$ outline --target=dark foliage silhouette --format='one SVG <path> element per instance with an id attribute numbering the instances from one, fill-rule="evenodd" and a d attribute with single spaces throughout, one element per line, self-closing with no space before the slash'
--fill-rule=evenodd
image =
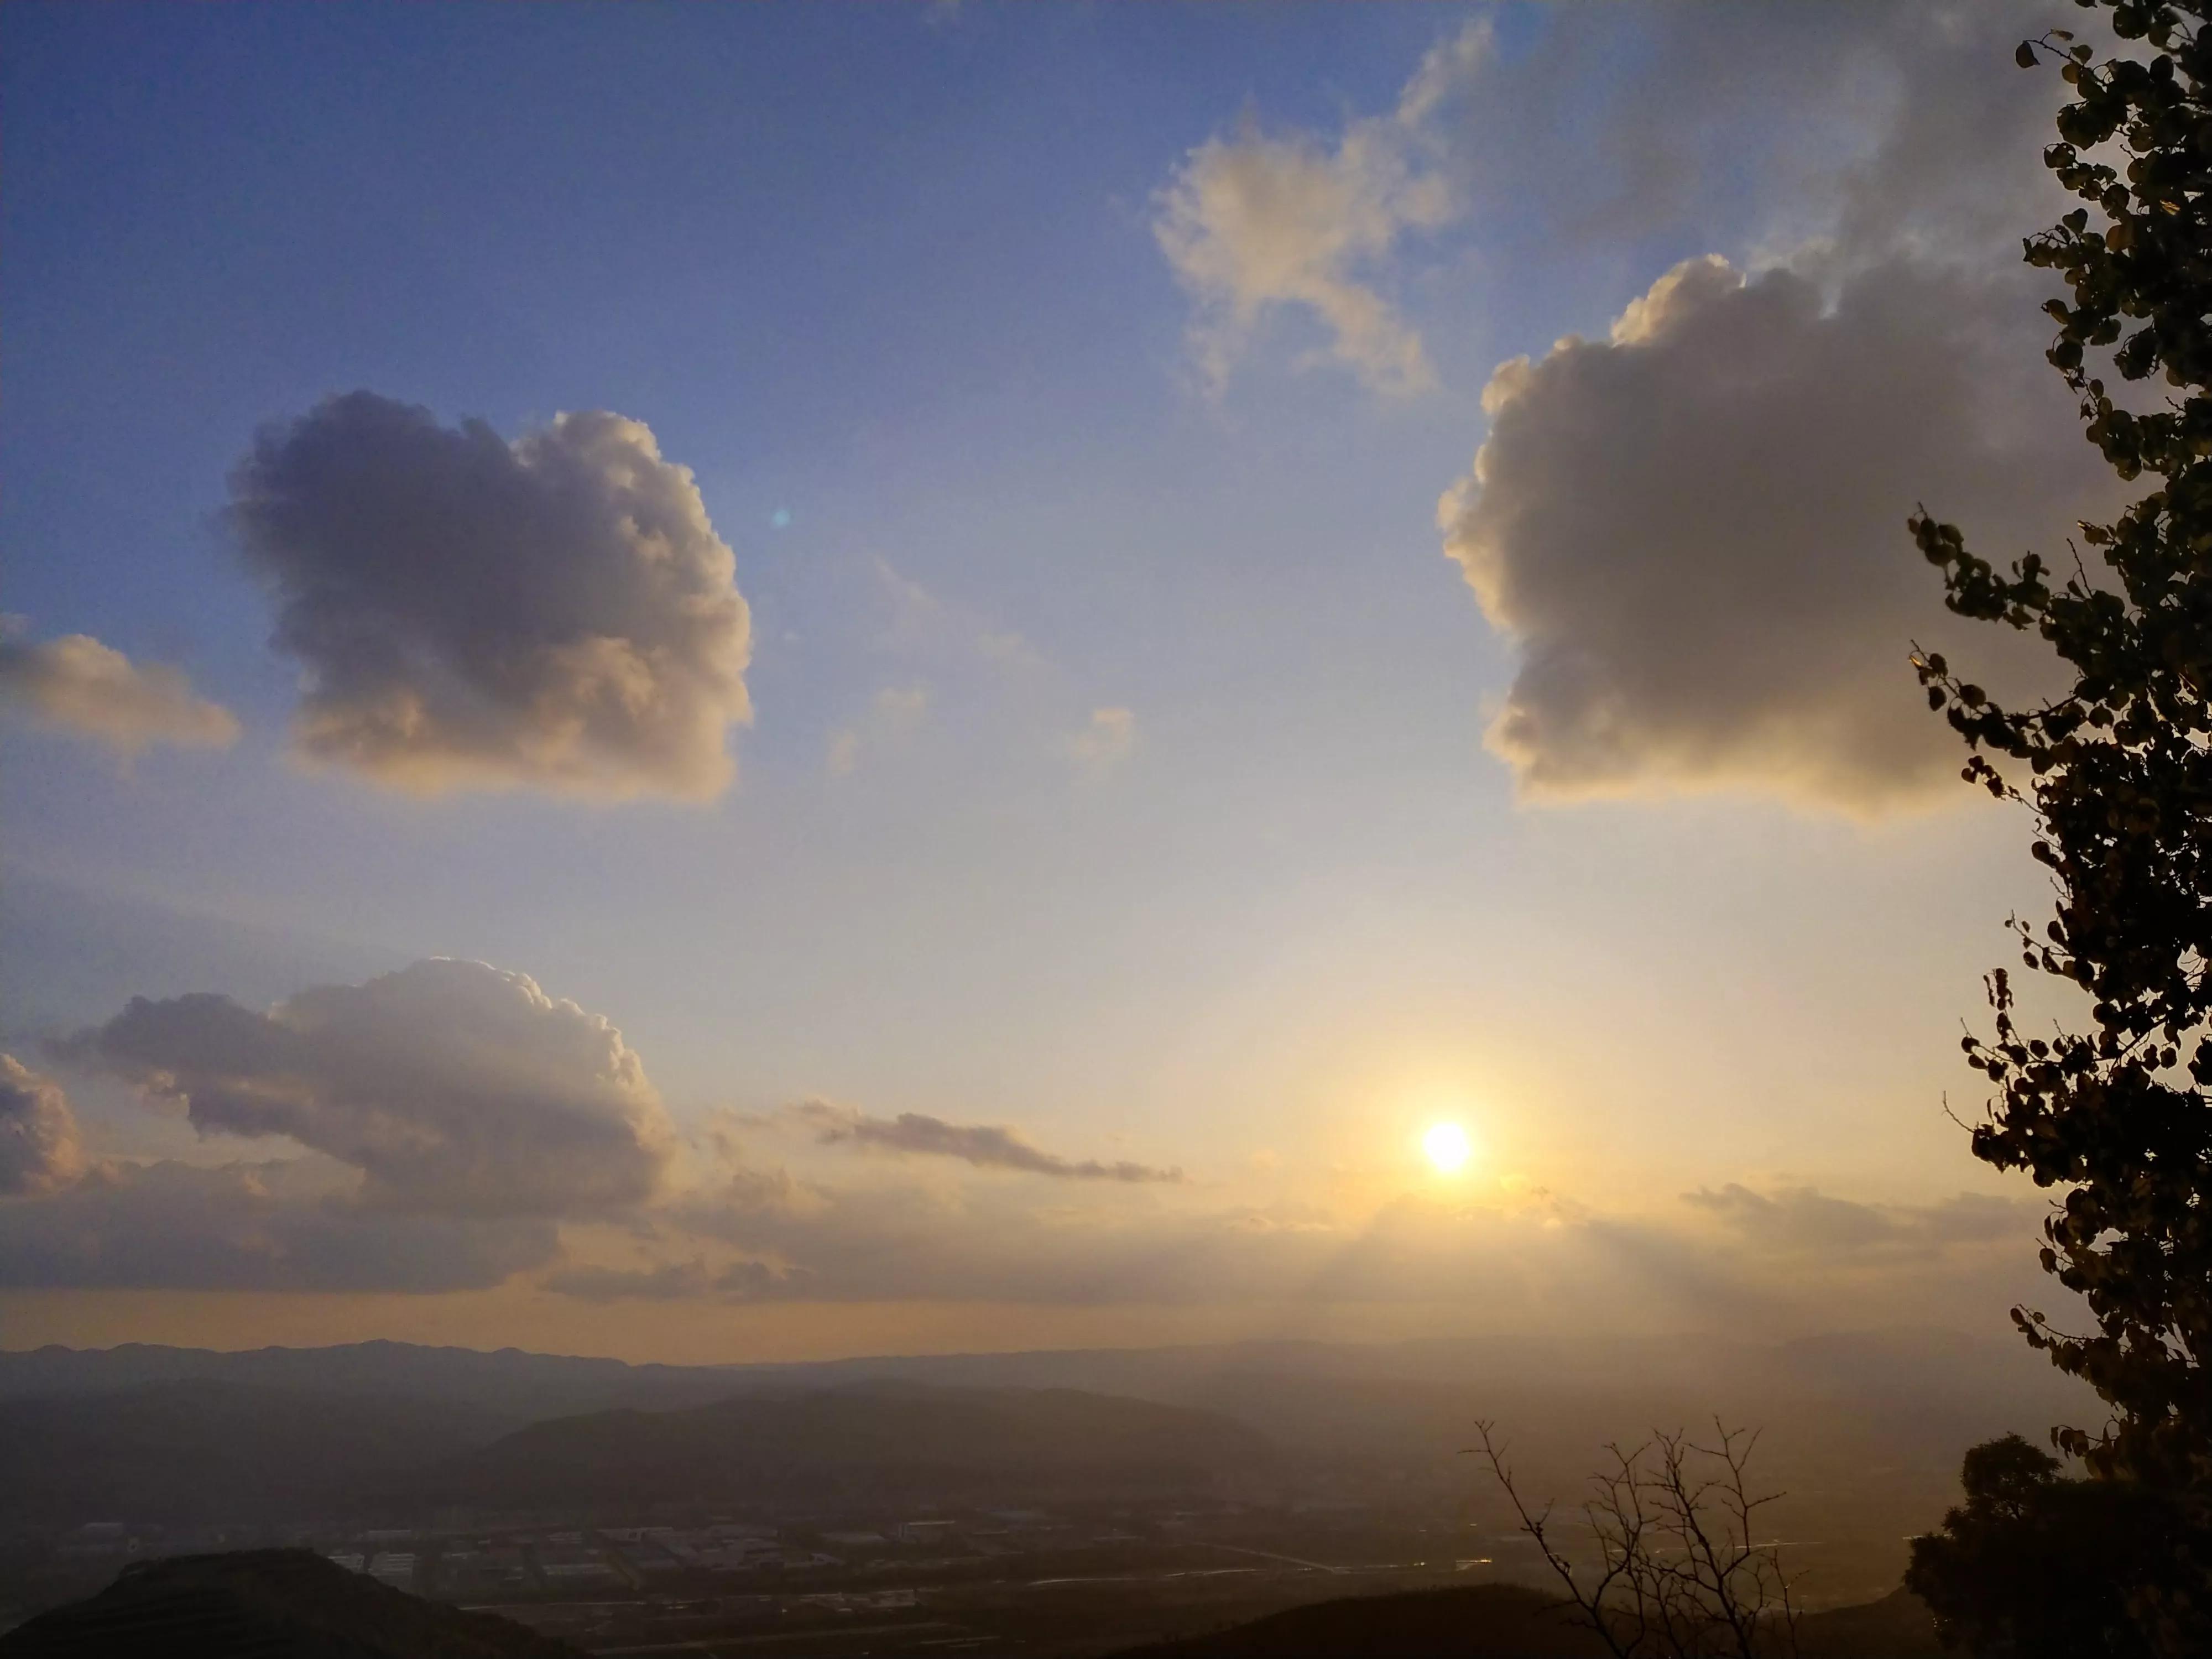
<path id="1" fill-rule="evenodd" d="M 1948 607 L 1960 615 L 2040 635 L 2072 680 L 2052 701 L 2007 708 L 1933 653 L 1916 657 L 1921 681 L 1971 749 L 1965 777 L 2035 814 L 2034 857 L 2051 871 L 2058 902 L 2043 928 L 2014 920 L 2024 966 L 2087 994 L 2087 1025 L 2031 1035 L 2006 971 L 1989 976 L 1994 1034 L 1965 1040 L 1969 1060 L 1997 1091 L 1972 1141 L 1977 1156 L 2066 1193 L 2046 1226 L 2042 1265 L 2086 1303 L 2094 1328 L 2064 1331 L 2039 1310 L 2014 1310 L 2028 1340 L 2093 1386 L 2112 1410 L 2108 1426 L 2057 1430 L 2055 1441 L 2098 1476 L 2160 1492 L 2185 1520 L 2136 1594 L 2136 1613 L 2160 1652 L 2212 1652 L 2212 46 L 2202 0 L 2078 0 L 2100 12 L 2119 44 L 2109 58 L 2059 30 L 2019 48 L 2024 67 L 2054 62 L 2072 93 L 2044 159 L 2057 179 L 2085 204 L 2025 244 L 2028 262 L 2063 276 L 2071 296 L 2048 304 L 2057 331 L 2047 356 L 2076 394 L 2088 435 L 2121 479 L 2149 486 L 2115 522 L 2079 526 L 2095 568 L 2077 550 L 2068 577 L 2032 552 L 2002 571 L 1969 550 L 1961 530 L 1922 512 L 1911 525 L 1921 550 L 1942 570 Z M 2118 384 L 2158 381 L 2163 393 L 2121 395 Z"/>
<path id="2" fill-rule="evenodd" d="M 2016 1659 L 2136 1659 L 2154 1651 L 2128 1613 L 2127 1601 L 2145 1564 L 2160 1554 L 2168 1522 L 2155 1494 L 2134 1483 L 2062 1478 L 2059 1462 L 2015 1434 L 1972 1448 L 1965 1455 L 1962 1475 L 1966 1502 L 1948 1512 L 1939 1530 L 1914 1540 L 1905 1586 L 1929 1604 L 1947 1645 L 1962 1644 L 1973 1653 L 2014 1656 Z"/>

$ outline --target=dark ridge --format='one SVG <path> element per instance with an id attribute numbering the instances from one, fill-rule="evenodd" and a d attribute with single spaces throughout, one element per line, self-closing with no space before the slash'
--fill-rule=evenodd
<path id="1" fill-rule="evenodd" d="M 945 1389 L 912 1384 L 882 1384 L 790 1395 L 752 1395 L 677 1412 L 617 1411 L 534 1424 L 483 1449 L 451 1458 L 422 1477 L 424 1492 L 441 1501 L 514 1507 L 552 1504 L 626 1504 L 698 1498 L 803 1498 L 810 1502 L 921 1495 L 971 1499 L 992 1493 L 1077 1494 L 1091 1498 L 1205 1488 L 1218 1477 L 1265 1468 L 1274 1455 L 1269 1441 L 1249 1426 L 1211 1413 L 1071 1389 Z"/>
<path id="2" fill-rule="evenodd" d="M 0 1638 L 0 1659 L 580 1659 L 580 1650 L 494 1614 L 465 1612 L 428 1602 L 349 1571 L 305 1550 L 269 1550 L 166 1559 L 127 1567 L 106 1589 L 89 1599 L 46 1612 Z"/>
<path id="3" fill-rule="evenodd" d="M 1524 1587 L 1498 1584 L 1410 1593 L 1352 1597 L 1297 1607 L 1220 1631 L 1127 1650 L 1114 1659 L 1604 1659 L 1606 1650 L 1555 1596 Z M 1942 1654 L 1928 1607 L 1902 1589 L 1878 1602 L 1806 1614 L 1800 1624 L 1801 1659 L 1935 1659 Z"/>
<path id="4" fill-rule="evenodd" d="M 1606 1651 L 1589 1632 L 1575 1626 L 1555 1597 L 1516 1585 L 1485 1585 L 1401 1594 L 1356 1596 L 1294 1608 L 1224 1630 L 1129 1650 L 1115 1659 L 1589 1659 Z"/>
<path id="5" fill-rule="evenodd" d="M 512 1416 L 471 1405 L 391 1395 L 306 1390 L 197 1380 L 161 1382 L 101 1395 L 0 1399 L 0 1524 L 70 1525 L 118 1519 L 166 1524 L 321 1514 L 352 1504 L 364 1486 L 487 1443 L 518 1426 Z"/>

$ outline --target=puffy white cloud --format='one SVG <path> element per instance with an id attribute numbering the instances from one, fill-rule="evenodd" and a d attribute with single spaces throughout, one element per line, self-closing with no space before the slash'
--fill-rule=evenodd
<path id="1" fill-rule="evenodd" d="M 52 1079 L 27 1068 L 12 1055 L 0 1053 L 0 1196 L 45 1194 L 65 1188 L 78 1181 L 89 1168 L 75 1117 L 63 1088 Z"/>
<path id="2" fill-rule="evenodd" d="M 509 443 L 478 420 L 447 429 L 427 410 L 357 391 L 264 432 L 234 472 L 228 517 L 249 566 L 267 585 L 278 607 L 275 642 L 302 664 L 305 683 L 293 735 L 298 754 L 409 792 L 524 786 L 596 797 L 712 798 L 732 781 L 727 728 L 749 721 L 750 620 L 729 548 L 716 536 L 689 469 L 665 461 L 647 426 L 604 410 L 568 414 Z"/>
<path id="3" fill-rule="evenodd" d="M 2039 360 L 2025 285 L 1899 258 L 1850 272 L 1829 295 L 1810 276 L 1775 268 L 1750 277 L 1710 257 L 1680 264 L 1625 310 L 1605 340 L 1564 339 L 1542 358 L 1504 364 L 1485 393 L 1492 425 L 1470 475 L 1443 499 L 1439 523 L 1486 617 L 1519 647 L 1520 667 L 1487 735 L 1530 798 L 1555 799 L 1725 787 L 1755 787 L 1864 813 L 1908 801 L 1951 782 L 1960 763 L 1955 736 L 1929 714 L 1905 661 L 1909 643 L 1968 639 L 1961 660 L 2021 660 L 2018 642 L 1953 632 L 1933 576 L 1912 550 L 1903 524 L 1917 502 L 1968 525 L 1989 549 L 2050 546 L 2105 487 L 2077 431 L 2070 402 Z"/>
<path id="4" fill-rule="evenodd" d="M 236 740 L 240 725 L 228 710 L 194 694 L 185 674 L 165 665 L 134 665 L 127 656 L 82 633 L 36 642 L 23 639 L 21 618 L 0 618 L 0 704 L 39 724 L 94 739 L 130 757 L 155 744 L 222 748 Z"/>
<path id="5" fill-rule="evenodd" d="M 1127 1161 L 1072 1160 L 1038 1148 L 1010 1127 L 990 1125 L 959 1125 L 927 1115 L 904 1112 L 891 1119 L 870 1116 L 855 1109 L 817 1099 L 792 1107 L 792 1115 L 810 1127 L 821 1145 L 843 1144 L 886 1152 L 952 1158 L 978 1167 L 1003 1169 L 1066 1180 L 1172 1184 L 1182 1181 L 1182 1171 Z"/>
<path id="6" fill-rule="evenodd" d="M 1376 286 L 1379 270 L 1406 233 L 1441 227 L 1455 216 L 1457 205 L 1448 179 L 1425 152 L 1419 133 L 1445 96 L 1446 86 L 1487 52 L 1487 25 L 1476 24 L 1437 50 L 1408 84 L 1393 116 L 1355 120 L 1332 146 L 1304 134 L 1269 137 L 1249 122 L 1232 137 L 1211 139 L 1191 150 L 1161 196 L 1154 230 L 1158 245 L 1199 307 L 1190 337 L 1203 372 L 1216 392 L 1224 386 L 1236 360 L 1268 311 L 1289 306 L 1310 310 L 1330 332 L 1332 355 L 1376 392 L 1402 395 L 1431 388 L 1436 377 L 1420 337 Z"/>
<path id="7" fill-rule="evenodd" d="M 385 1207 L 459 1215 L 590 1215 L 626 1209 L 652 1196 L 674 1148 L 674 1133 L 641 1060 L 607 1019 L 549 995 L 527 976 L 471 962 L 436 959 L 359 984 L 302 990 L 264 1014 L 210 993 L 156 1001 L 137 998 L 116 1018 L 57 1044 L 58 1055 L 131 1081 L 154 1101 L 181 1108 L 202 1132 L 287 1136 L 365 1172 L 364 1200 Z"/>
<path id="8" fill-rule="evenodd" d="M 556 1258 L 558 1230 L 550 1220 L 531 1217 L 473 1218 L 398 1212 L 335 1194 L 298 1159 L 207 1167 L 176 1162 L 105 1164 L 99 1176 L 47 1197 L 0 1206 L 0 1287 L 437 1292 L 487 1287 Z"/>

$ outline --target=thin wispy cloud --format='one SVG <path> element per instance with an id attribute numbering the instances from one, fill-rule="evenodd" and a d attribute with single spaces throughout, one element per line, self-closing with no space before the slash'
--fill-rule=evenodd
<path id="1" fill-rule="evenodd" d="M 866 753 L 894 745 L 926 720 L 932 699 L 927 685 L 915 685 L 882 688 L 872 696 L 863 719 L 833 731 L 828 744 L 824 763 L 831 776 L 847 776 L 857 769 Z"/>
<path id="2" fill-rule="evenodd" d="M 1329 338 L 1328 354 L 1376 392 L 1401 397 L 1432 389 L 1437 377 L 1420 336 L 1383 291 L 1387 262 L 1408 234 L 1442 228 L 1462 210 L 1448 174 L 1437 164 L 1426 129 L 1455 82 L 1468 75 L 1490 50 L 1488 25 L 1477 22 L 1435 50 L 1410 82 L 1391 116 L 1355 119 L 1332 142 L 1304 133 L 1267 134 L 1249 117 L 1231 137 L 1209 139 L 1189 153 L 1160 197 L 1153 229 L 1159 246 L 1197 307 L 1189 331 L 1192 349 L 1207 386 L 1218 395 L 1270 313 L 1302 309 L 1322 325 Z"/>
<path id="3" fill-rule="evenodd" d="M 1121 769 L 1135 753 L 1139 742 L 1135 713 L 1127 708 L 1116 706 L 1094 709 L 1087 724 L 1064 741 L 1064 749 L 1079 781 L 1091 785 L 1102 784 Z"/>
<path id="4" fill-rule="evenodd" d="M 810 1128 L 819 1145 L 847 1145 L 873 1151 L 956 1159 L 980 1168 L 1006 1170 L 1061 1180 L 1131 1183 L 1178 1183 L 1183 1180 L 1182 1170 L 1124 1160 L 1070 1159 L 1039 1148 L 1012 1128 L 1002 1126 L 957 1124 L 922 1114 L 903 1113 L 889 1119 L 870 1116 L 855 1109 L 815 1098 L 790 1107 L 790 1115 Z"/>

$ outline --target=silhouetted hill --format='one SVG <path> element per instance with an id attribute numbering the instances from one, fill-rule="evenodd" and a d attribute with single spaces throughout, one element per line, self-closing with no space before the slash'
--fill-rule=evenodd
<path id="1" fill-rule="evenodd" d="M 1218 1476 L 1263 1467 L 1273 1456 L 1269 1443 L 1249 1427 L 1213 1413 L 1068 1389 L 943 1389 L 912 1385 L 881 1385 L 793 1395 L 746 1395 L 708 1407 L 667 1413 L 613 1412 L 539 1423 L 441 1465 L 428 1480 L 440 1500 L 499 1506 L 627 1504 L 732 1498 L 824 1500 L 918 1494 L 941 1499 L 1001 1493 L 1078 1493 L 1091 1498 L 1203 1488 Z"/>
<path id="2" fill-rule="evenodd" d="M 1553 1597 L 1518 1586 L 1489 1585 L 1396 1595 L 1351 1597 L 1297 1607 L 1206 1635 L 1131 1650 L 1115 1659 L 1429 1659 L 1430 1655 L 1465 1659 L 1602 1659 L 1605 1650 L 1589 1632 L 1576 1627 Z"/>
<path id="3" fill-rule="evenodd" d="M 0 1400 L 0 1521 L 70 1525 L 103 1519 L 161 1522 L 306 1516 L 350 1503 L 366 1484 L 388 1482 L 394 1470 L 418 1467 L 489 1442 L 514 1426 L 511 1418 L 473 1406 L 386 1395 L 312 1392 L 209 1381 L 163 1382 L 109 1395 Z"/>
<path id="4" fill-rule="evenodd" d="M 579 1650 L 492 1614 L 468 1613 L 423 1601 L 337 1566 L 309 1551 L 273 1550 L 167 1559 L 130 1566 L 99 1595 L 45 1613 L 0 1638 L 0 1659 L 580 1659 Z"/>
<path id="5" fill-rule="evenodd" d="M 1578 1627 L 1555 1597 L 1516 1585 L 1488 1585 L 1396 1595 L 1352 1597 L 1298 1607 L 1206 1635 L 1127 1650 L 1115 1659 L 1602 1659 L 1606 1650 L 1590 1631 Z M 1799 1628 L 1802 1659 L 1933 1659 L 1942 1653 L 1926 1607 L 1901 1589 L 1880 1602 L 1805 1615 Z"/>

